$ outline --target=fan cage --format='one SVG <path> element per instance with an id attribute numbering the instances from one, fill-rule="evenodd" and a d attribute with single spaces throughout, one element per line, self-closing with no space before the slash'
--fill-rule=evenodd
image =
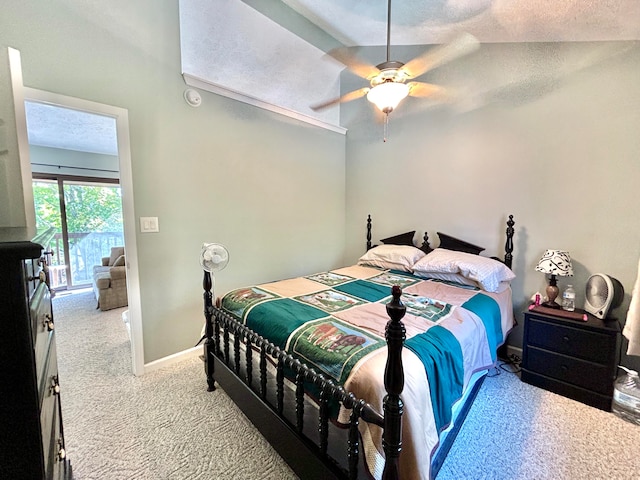
<path id="1" fill-rule="evenodd" d="M 618 307 L 622 302 L 624 298 L 624 289 L 621 283 L 617 279 L 605 274 L 598 273 L 593 275 L 588 279 L 585 292 L 585 310 L 600 319 L 605 319 L 611 309 Z"/>
<path id="2" fill-rule="evenodd" d="M 593 307 L 599 309 L 603 308 L 609 295 L 609 288 L 607 283 L 602 276 L 592 276 L 587 283 L 587 298 Z"/>

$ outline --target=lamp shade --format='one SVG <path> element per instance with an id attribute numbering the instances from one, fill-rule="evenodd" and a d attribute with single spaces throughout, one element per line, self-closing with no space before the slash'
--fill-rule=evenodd
<path id="1" fill-rule="evenodd" d="M 570 256 L 568 252 L 560 250 L 546 250 L 540 259 L 534 270 L 547 274 L 562 276 L 573 276 L 573 270 Z"/>
<path id="2" fill-rule="evenodd" d="M 387 81 L 374 87 L 368 92 L 367 97 L 368 100 L 373 103 L 383 112 L 387 114 L 394 110 L 401 100 L 405 98 L 409 93 L 409 86 L 403 83 L 391 81 Z"/>

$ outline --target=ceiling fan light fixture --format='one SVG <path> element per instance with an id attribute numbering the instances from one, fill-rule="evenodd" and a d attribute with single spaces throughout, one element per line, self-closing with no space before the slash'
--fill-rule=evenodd
<path id="1" fill-rule="evenodd" d="M 367 99 L 378 107 L 379 110 L 386 114 L 391 113 L 397 106 L 409 93 L 409 87 L 407 84 L 391 81 L 387 81 L 373 87 L 367 94 Z"/>

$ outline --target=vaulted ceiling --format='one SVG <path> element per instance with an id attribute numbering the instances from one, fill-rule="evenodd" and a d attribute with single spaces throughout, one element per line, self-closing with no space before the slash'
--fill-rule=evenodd
<path id="1" fill-rule="evenodd" d="M 179 0 L 182 59 L 182 72 L 188 85 L 211 91 L 324 126 L 339 126 L 339 107 L 316 113 L 308 107 L 312 102 L 340 95 L 340 73 L 345 67 L 325 54 L 330 49 L 341 46 L 385 46 L 387 31 L 387 0 L 215 0 Z M 558 42 L 640 40 L 640 0 L 396 0 L 392 2 L 390 33 L 392 45 L 431 45 L 445 43 L 461 32 L 472 33 L 481 43 L 504 42 Z M 114 142 L 104 136 L 108 131 L 98 122 L 74 122 L 74 132 L 60 132 L 57 126 L 70 123 L 56 121 L 56 115 L 69 115 L 68 111 L 32 107 L 30 117 L 37 125 L 30 133 L 38 144 L 87 151 L 103 151 Z M 96 145 L 88 145 L 90 137 L 95 139 Z"/>
<path id="2" fill-rule="evenodd" d="M 402 45 L 438 44 L 445 42 L 456 32 L 469 32 L 481 42 L 551 42 L 584 41 L 635 40 L 640 39 L 640 3 L 636 0 L 396 0 L 391 2 L 391 31 L 392 43 Z M 346 45 L 385 45 L 388 0 L 281 0 L 288 6 Z"/>
<path id="3" fill-rule="evenodd" d="M 334 47 L 384 46 L 387 40 L 388 0 L 217 0 L 180 0 L 182 63 L 186 84 L 228 96 L 324 126 L 340 126 L 340 111 L 338 107 L 316 112 L 309 106 L 322 100 L 340 96 L 340 73 L 345 67 L 325 53 Z M 392 46 L 446 44 L 462 33 L 470 33 L 481 43 L 610 41 L 640 39 L 640 0 L 395 0 L 391 5 L 390 42 Z"/>

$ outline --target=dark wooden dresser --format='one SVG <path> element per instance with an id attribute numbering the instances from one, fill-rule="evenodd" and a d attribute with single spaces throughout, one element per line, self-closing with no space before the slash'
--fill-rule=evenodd
<path id="1" fill-rule="evenodd" d="M 41 246 L 49 244 L 46 234 L 31 241 L 0 243 L 0 323 L 2 327 L 0 338 L 0 364 L 2 375 L 0 390 L 0 478 L 23 479 L 68 479 L 72 477 L 71 466 L 66 454 L 61 411 L 59 382 L 56 355 L 55 327 L 46 267 L 47 255 Z"/>
<path id="2" fill-rule="evenodd" d="M 611 410 L 613 387 L 619 358 L 620 328 L 617 321 L 603 321 L 587 313 L 587 321 L 567 319 L 528 310 L 525 314 L 521 379 L 528 383 L 607 411 Z"/>

